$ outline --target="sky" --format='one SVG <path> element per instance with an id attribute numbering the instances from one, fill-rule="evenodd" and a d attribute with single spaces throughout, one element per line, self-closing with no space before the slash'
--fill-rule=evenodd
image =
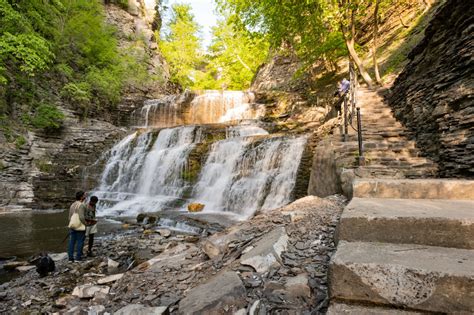
<path id="1" fill-rule="evenodd" d="M 181 3 L 190 4 L 191 6 L 197 22 L 202 28 L 202 35 L 204 47 L 207 47 L 210 43 L 212 38 L 211 31 L 212 26 L 216 25 L 217 20 L 217 16 L 215 14 L 215 7 L 214 0 L 168 0 L 166 4 L 170 7 L 176 3 Z"/>

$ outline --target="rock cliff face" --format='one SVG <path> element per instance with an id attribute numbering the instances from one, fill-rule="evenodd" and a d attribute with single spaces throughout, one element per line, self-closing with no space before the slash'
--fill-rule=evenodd
<path id="1" fill-rule="evenodd" d="M 73 198 L 76 190 L 81 189 L 90 190 L 96 183 L 98 174 L 88 174 L 87 180 L 83 180 L 85 168 L 91 165 L 123 135 L 125 130 L 118 127 L 128 125 L 131 114 L 135 109 L 143 105 L 143 100 L 153 98 L 176 89 L 168 84 L 169 73 L 165 62 L 160 55 L 154 36 L 152 25 L 155 13 L 153 1 L 130 0 L 126 10 L 112 4 L 105 4 L 106 21 L 117 28 L 117 36 L 121 49 L 132 49 L 137 58 L 146 62 L 149 73 L 158 79 L 145 86 L 130 86 L 123 92 L 124 96 L 116 111 L 98 114 L 96 119 L 81 120 L 77 114 L 63 105 L 59 104 L 66 117 L 63 130 L 50 135 L 39 131 L 28 131 L 26 143 L 18 146 L 8 143 L 0 132 L 0 211 L 30 208 L 38 209 L 67 207 Z"/>
<path id="2" fill-rule="evenodd" d="M 84 183 L 82 174 L 85 167 L 92 164 L 123 134 L 122 130 L 109 123 L 97 120 L 90 120 L 81 123 L 71 112 L 64 111 L 66 115 L 65 128 L 58 133 L 52 134 L 29 132 L 27 142 L 21 148 L 2 146 L 3 150 L 0 154 L 1 167 L 0 178 L 0 211 L 27 208 L 39 209 L 44 208 L 62 208 L 67 206 L 74 197 L 75 191 L 79 189 L 92 189 L 94 183 Z"/>
<path id="3" fill-rule="evenodd" d="M 391 105 L 396 117 L 415 133 L 417 144 L 433 159 L 439 163 L 441 176 L 452 177 L 474 177 L 474 111 L 474 59 L 472 53 L 474 49 L 474 19 L 472 3 L 460 0 L 448 0 L 438 11 L 425 32 L 425 37 L 409 55 L 411 61 L 397 79 L 387 98 Z"/>
<path id="4" fill-rule="evenodd" d="M 105 10 L 107 23 L 114 26 L 117 31 L 116 35 L 118 39 L 120 49 L 130 51 L 139 59 L 146 63 L 148 72 L 156 79 L 146 85 L 130 85 L 124 92 L 125 96 L 122 100 L 118 107 L 119 114 L 112 120 L 114 124 L 124 125 L 128 125 L 130 114 L 136 109 L 141 106 L 144 100 L 149 99 L 158 98 L 160 95 L 177 92 L 177 87 L 169 84 L 169 67 L 159 51 L 152 24 L 156 14 L 160 14 L 155 11 L 155 1 L 149 1 L 129 0 L 127 9 L 126 10 L 113 4 L 105 4 Z"/>

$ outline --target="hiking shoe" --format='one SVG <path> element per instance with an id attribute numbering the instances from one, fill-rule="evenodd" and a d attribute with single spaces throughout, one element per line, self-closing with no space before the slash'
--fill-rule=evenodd
<path id="1" fill-rule="evenodd" d="M 73 263 L 76 261 L 74 259 L 70 259 L 69 258 L 68 263 Z"/>
<path id="2" fill-rule="evenodd" d="M 87 257 L 96 257 L 96 255 L 92 252 L 88 252 L 87 255 Z"/>

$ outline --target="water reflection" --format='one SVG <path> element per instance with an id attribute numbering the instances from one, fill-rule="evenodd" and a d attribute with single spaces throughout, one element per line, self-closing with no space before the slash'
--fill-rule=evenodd
<path id="1" fill-rule="evenodd" d="M 32 255 L 36 255 L 42 251 L 51 252 L 65 252 L 67 248 L 67 242 L 65 239 L 68 233 L 67 225 L 68 217 L 67 211 L 27 211 L 15 213 L 0 214 L 0 257 L 16 256 L 20 258 L 26 258 Z M 99 221 L 99 235 L 109 232 L 117 227 L 117 223 L 108 222 L 103 220 L 102 222 Z"/>

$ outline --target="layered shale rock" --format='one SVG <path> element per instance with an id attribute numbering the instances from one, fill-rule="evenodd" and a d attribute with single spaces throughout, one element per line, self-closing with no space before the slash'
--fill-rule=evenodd
<path id="1" fill-rule="evenodd" d="M 395 82 L 388 99 L 397 118 L 401 121 L 415 133 L 417 143 L 428 155 L 439 163 L 441 175 L 451 177 L 474 177 L 474 157 L 472 153 L 474 146 L 474 65 L 472 52 L 474 47 L 472 4 L 461 0 L 450 0 L 440 8 L 426 30 L 424 39 L 409 55 L 411 61 Z"/>

